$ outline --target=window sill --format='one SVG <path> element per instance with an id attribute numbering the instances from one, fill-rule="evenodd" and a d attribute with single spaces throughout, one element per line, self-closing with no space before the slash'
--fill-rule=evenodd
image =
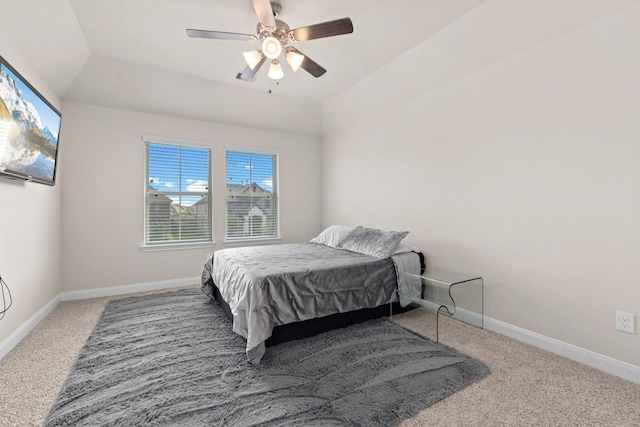
<path id="1" fill-rule="evenodd" d="M 151 245 L 144 245 L 140 247 L 141 251 L 146 252 L 168 251 L 175 250 L 197 249 L 204 248 L 213 248 L 217 245 L 215 241 L 208 241 L 206 242 L 178 243 L 174 243 Z"/>
<path id="2" fill-rule="evenodd" d="M 273 237 L 271 238 L 249 238 L 227 239 L 224 240 L 224 246 L 248 246 L 268 244 L 276 244 L 281 243 L 282 239 L 281 237 Z"/>

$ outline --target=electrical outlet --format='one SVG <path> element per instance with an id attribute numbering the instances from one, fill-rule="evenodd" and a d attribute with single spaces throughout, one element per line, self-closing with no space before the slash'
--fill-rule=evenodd
<path id="1" fill-rule="evenodd" d="M 618 311 L 616 311 L 616 329 L 628 333 L 635 334 L 635 314 Z"/>

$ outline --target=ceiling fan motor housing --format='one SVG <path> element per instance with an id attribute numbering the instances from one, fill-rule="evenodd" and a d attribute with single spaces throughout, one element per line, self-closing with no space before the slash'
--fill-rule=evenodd
<path id="1" fill-rule="evenodd" d="M 275 29 L 271 31 L 268 27 L 265 27 L 262 23 L 258 23 L 256 31 L 259 39 L 263 39 L 271 35 L 279 40 L 283 46 L 290 41 L 290 27 L 283 21 L 276 19 L 276 25 Z"/>

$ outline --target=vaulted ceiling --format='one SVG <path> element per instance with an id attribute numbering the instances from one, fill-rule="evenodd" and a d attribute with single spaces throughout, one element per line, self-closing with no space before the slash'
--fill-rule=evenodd
<path id="1" fill-rule="evenodd" d="M 354 26 L 354 34 L 296 43 L 297 48 L 329 71 L 318 79 L 301 70 L 295 73 L 284 64 L 285 77 L 277 84 L 266 76 L 266 66 L 253 83 L 236 80 L 235 75 L 245 68 L 242 51 L 255 49 L 258 44 L 239 41 L 193 39 L 186 36 L 186 28 L 205 29 L 254 34 L 258 20 L 250 0 L 22 0 L 7 7 L 14 12 L 0 17 L 4 33 L 18 35 L 16 42 L 36 69 L 42 70 L 52 87 L 62 99 L 87 60 L 91 55 L 154 67 L 266 93 L 270 90 L 277 94 L 312 102 L 321 102 L 335 95 L 469 12 L 485 0 L 401 0 L 392 2 L 372 0 L 275 0 L 283 6 L 279 18 L 294 28 L 350 16 Z M 415 78 L 419 70 L 407 70 L 407 78 Z"/>
<path id="2" fill-rule="evenodd" d="M 187 38 L 186 28 L 254 34 L 258 19 L 250 0 L 0 0 L 0 37 L 8 38 L 12 46 L 61 100 L 275 130 L 321 136 L 321 111 L 325 102 L 394 61 L 405 64 L 398 79 L 420 82 L 419 86 L 436 88 L 552 39 L 637 0 L 416 0 L 276 0 L 283 8 L 278 18 L 295 28 L 350 16 L 354 27 L 353 34 L 295 43 L 297 48 L 328 70 L 321 78 L 314 78 L 303 70 L 293 71 L 284 63 L 284 78 L 277 83 L 267 77 L 267 67 L 261 70 L 255 82 L 244 82 L 234 78 L 246 65 L 241 52 L 258 47 L 255 42 Z M 419 44 L 423 54 L 417 57 L 409 52 Z"/>

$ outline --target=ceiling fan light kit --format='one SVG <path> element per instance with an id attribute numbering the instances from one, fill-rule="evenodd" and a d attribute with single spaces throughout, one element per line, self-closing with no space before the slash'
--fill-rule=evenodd
<path id="1" fill-rule="evenodd" d="M 282 51 L 282 45 L 279 40 L 272 36 L 267 36 L 264 40 L 262 44 L 262 50 L 265 56 L 270 59 L 275 59 L 279 57 Z"/>
<path id="2" fill-rule="evenodd" d="M 263 58 L 262 52 L 255 50 L 254 51 L 244 52 L 243 53 L 244 58 L 251 70 L 255 69 L 255 68 L 260 62 Z"/>
<path id="3" fill-rule="evenodd" d="M 269 77 L 274 80 L 278 80 L 284 77 L 284 73 L 280 64 L 278 60 L 274 58 L 271 62 L 270 68 L 268 72 L 268 77 Z"/>
<path id="4" fill-rule="evenodd" d="M 294 72 L 302 68 L 316 78 L 326 73 L 325 69 L 295 48 L 287 45 L 288 43 L 304 41 L 352 33 L 353 26 L 350 18 L 344 18 L 303 27 L 291 30 L 286 23 L 276 18 L 281 13 L 281 5 L 267 0 L 252 0 L 253 6 L 259 21 L 256 31 L 256 36 L 248 34 L 216 31 L 187 29 L 187 36 L 195 38 L 221 39 L 225 40 L 262 41 L 261 51 L 257 50 L 242 52 L 248 67 L 242 72 L 237 74 L 236 78 L 245 81 L 254 81 L 257 73 L 268 57 L 271 61 L 267 76 L 272 79 L 278 80 L 284 77 L 284 73 L 278 59 L 282 52 Z"/>
<path id="5" fill-rule="evenodd" d="M 305 58 L 304 55 L 297 53 L 294 49 L 290 48 L 288 48 L 287 47 L 285 56 L 289 64 L 294 72 L 295 72 L 299 69 L 303 62 Z"/>

